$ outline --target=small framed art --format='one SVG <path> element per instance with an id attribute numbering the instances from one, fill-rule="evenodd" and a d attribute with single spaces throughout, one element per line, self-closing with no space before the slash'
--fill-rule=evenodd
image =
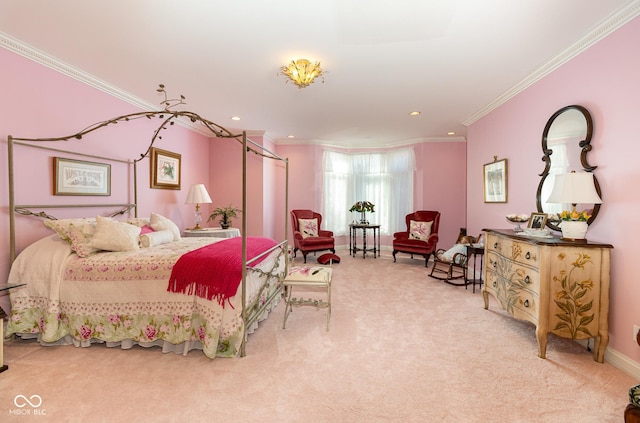
<path id="1" fill-rule="evenodd" d="M 544 229 L 548 218 L 548 215 L 545 213 L 531 213 L 528 223 L 528 228 L 535 229 Z"/>
<path id="2" fill-rule="evenodd" d="M 107 196 L 111 196 L 111 165 L 107 164 L 76 160 L 58 157 L 54 157 L 54 195 Z"/>
<path id="3" fill-rule="evenodd" d="M 498 160 L 496 156 L 494 156 L 494 161 L 484 165 L 484 203 L 507 203 L 507 163 L 506 159 Z"/>
<path id="4" fill-rule="evenodd" d="M 150 153 L 150 161 L 151 177 L 150 188 L 171 189 L 180 189 L 181 185 L 181 155 L 176 153 L 171 152 L 152 147 Z"/>

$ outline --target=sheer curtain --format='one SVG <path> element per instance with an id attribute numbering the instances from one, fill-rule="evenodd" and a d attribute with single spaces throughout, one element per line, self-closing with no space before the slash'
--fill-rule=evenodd
<path id="1" fill-rule="evenodd" d="M 324 151 L 323 160 L 323 181 L 322 202 L 323 226 L 333 231 L 335 236 L 348 234 L 348 225 L 354 220 L 359 219 L 360 215 L 348 211 L 356 201 L 371 201 L 375 206 L 375 213 L 367 213 L 367 219 L 372 223 L 381 225 L 381 234 L 389 234 L 405 228 L 404 217 L 413 210 L 413 174 L 415 170 L 415 157 L 412 147 L 383 153 L 348 154 L 331 151 Z"/>
<path id="2" fill-rule="evenodd" d="M 570 210 L 571 205 L 555 203 L 546 203 L 547 198 L 548 199 L 555 184 L 555 176 L 558 174 L 568 173 L 570 164 L 568 159 L 566 141 L 550 141 L 548 144 L 548 148 L 552 150 L 552 156 L 551 165 L 549 169 L 549 173 L 547 177 L 548 181 L 546 181 L 541 190 L 541 201 L 544 205 L 544 210 L 549 214 L 559 214 L 564 210 Z"/>

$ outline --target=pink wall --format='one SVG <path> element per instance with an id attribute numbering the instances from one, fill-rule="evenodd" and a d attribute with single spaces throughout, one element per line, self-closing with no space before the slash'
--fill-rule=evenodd
<path id="1" fill-rule="evenodd" d="M 640 291 L 637 280 L 635 237 L 638 231 L 636 213 L 640 208 L 640 197 L 636 185 L 639 176 L 638 163 L 640 155 L 637 121 L 640 108 L 640 56 L 635 54 L 640 36 L 640 17 L 629 23 L 533 85 L 469 127 L 467 151 L 467 218 L 469 229 L 474 233 L 483 228 L 501 228 L 510 227 L 504 216 L 511 213 L 528 213 L 536 209 L 535 197 L 540 174 L 543 169 L 541 142 L 542 131 L 549 117 L 557 110 L 567 105 L 576 104 L 586 107 L 592 115 L 594 123 L 593 149 L 589 154 L 589 163 L 598 167 L 595 172 L 602 189 L 603 204 L 597 219 L 590 227 L 588 236 L 590 240 L 613 244 L 610 315 L 610 348 L 640 364 L 640 348 L 632 342 L 632 326 L 640 324 Z M 508 160 L 508 204 L 484 204 L 482 191 L 482 165 L 491 161 L 494 155 Z"/>
<path id="2" fill-rule="evenodd" d="M 427 142 L 413 145 L 416 158 L 416 171 L 414 183 L 414 209 L 419 210 L 439 210 L 442 214 L 439 233 L 440 237 L 439 246 L 447 248 L 453 245 L 461 227 L 465 227 L 465 196 L 466 170 L 461 164 L 465 162 L 466 142 Z M 277 145 L 277 153 L 289 159 L 290 174 L 289 195 L 289 209 L 306 209 L 321 210 L 322 194 L 322 157 L 325 146 L 308 145 Z M 384 235 L 381 239 L 381 247 L 391 249 L 392 237 Z M 337 237 L 336 246 L 348 245 L 348 237 Z"/>
<path id="3" fill-rule="evenodd" d="M 4 49 L 0 49 L 0 60 L 2 67 L 0 86 L 4 99 L 0 104 L 0 137 L 3 141 L 0 156 L 2 175 L 0 188 L 0 283 L 6 280 L 9 270 L 9 229 L 6 137 L 10 134 L 16 137 L 38 137 L 63 136 L 77 132 L 90 125 L 120 115 L 139 111 L 130 105 L 84 84 Z M 182 228 L 193 226 L 193 206 L 184 204 L 189 185 L 199 182 L 208 182 L 208 154 L 210 143 L 207 138 L 179 125 L 175 125 L 163 132 L 163 137 L 154 146 L 182 154 L 182 190 L 149 189 L 149 159 L 141 160 L 138 171 L 138 216 L 148 217 L 153 210 L 170 218 Z M 145 152 L 159 121 L 142 120 L 114 125 L 82 140 L 56 144 L 56 148 L 80 151 L 91 154 L 126 159 L 137 158 Z M 85 197 L 64 197 L 52 195 L 52 156 L 65 154 L 35 152 L 32 148 L 19 154 L 23 158 L 16 165 L 16 203 L 39 204 L 80 203 L 89 200 Z M 17 245 L 19 251 L 30 242 L 51 233 L 38 219 L 18 216 L 19 241 Z M 129 202 L 127 189 L 121 182 L 127 179 L 122 176 L 126 169 L 114 167 L 112 178 L 112 195 L 103 199 L 102 203 Z M 87 209 L 86 213 L 95 215 L 106 211 Z M 50 213 L 64 218 L 64 211 L 58 210 Z M 151 82 L 149 90 L 156 90 Z"/>

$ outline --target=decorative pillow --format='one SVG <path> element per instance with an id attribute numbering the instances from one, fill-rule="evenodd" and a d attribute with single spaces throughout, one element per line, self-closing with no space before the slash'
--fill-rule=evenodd
<path id="1" fill-rule="evenodd" d="M 80 257 L 86 257 L 99 251 L 99 249 L 92 247 L 90 243 L 96 228 L 93 224 L 86 224 L 82 226 L 77 226 L 71 223 L 68 228 L 68 233 L 71 244 L 71 249 Z"/>
<path id="2" fill-rule="evenodd" d="M 173 242 L 173 233 L 168 230 L 162 230 L 139 235 L 139 239 L 140 247 L 145 248 L 153 247 L 159 245 L 168 243 Z"/>
<path id="3" fill-rule="evenodd" d="M 142 235 L 154 232 L 154 231 L 149 225 L 145 225 L 141 227 L 141 232 L 140 234 Z"/>
<path id="4" fill-rule="evenodd" d="M 427 241 L 431 233 L 431 229 L 433 221 L 426 222 L 422 221 L 418 221 L 410 220 L 410 225 L 409 238 L 412 239 L 424 241 Z"/>
<path id="5" fill-rule="evenodd" d="M 92 218 L 76 218 L 74 219 L 58 219 L 44 220 L 43 223 L 46 227 L 55 231 L 61 239 L 66 241 L 70 243 L 72 242 L 69 236 L 69 227 L 72 223 L 74 226 L 82 228 L 85 224 L 89 224 L 96 225 L 96 219 Z"/>
<path id="6" fill-rule="evenodd" d="M 155 231 L 168 230 L 172 232 L 174 241 L 179 241 L 181 238 L 179 229 L 177 225 L 169 219 L 161 215 L 151 212 L 150 224 L 151 228 Z"/>
<path id="7" fill-rule="evenodd" d="M 313 237 L 318 237 L 318 226 L 317 219 L 315 218 L 313 219 L 298 219 L 298 224 L 299 230 L 304 238 Z"/>
<path id="8" fill-rule="evenodd" d="M 150 225 L 150 219 L 148 218 L 129 218 L 128 220 L 127 218 L 127 223 L 137 226 L 142 227 Z"/>
<path id="9" fill-rule="evenodd" d="M 454 246 L 440 255 L 440 258 L 446 261 L 452 261 L 454 258 L 455 254 L 466 254 L 466 245 L 464 244 L 455 244 Z"/>
<path id="10" fill-rule="evenodd" d="M 116 221 L 98 216 L 96 230 L 90 242 L 90 246 L 94 248 L 109 251 L 130 251 L 139 249 L 138 237 L 142 228 L 126 223 Z"/>

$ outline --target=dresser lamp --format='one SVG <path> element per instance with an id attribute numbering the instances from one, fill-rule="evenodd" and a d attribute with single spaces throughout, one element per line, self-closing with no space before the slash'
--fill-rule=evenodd
<path id="1" fill-rule="evenodd" d="M 191 230 L 204 230 L 200 225 L 202 221 L 202 217 L 200 209 L 200 204 L 212 203 L 211 199 L 204 184 L 193 184 L 190 188 L 185 204 L 195 204 L 195 227 Z"/>
<path id="2" fill-rule="evenodd" d="M 547 201 L 549 203 L 553 203 L 572 204 L 572 209 L 569 215 L 562 219 L 560 226 L 563 235 L 563 239 L 568 240 L 585 241 L 588 224 L 586 220 L 589 216 L 584 217 L 576 211 L 576 204 L 601 204 L 602 201 L 595 187 L 595 181 L 592 173 L 571 171 L 571 173 L 561 174 L 556 175 L 552 191 Z"/>

